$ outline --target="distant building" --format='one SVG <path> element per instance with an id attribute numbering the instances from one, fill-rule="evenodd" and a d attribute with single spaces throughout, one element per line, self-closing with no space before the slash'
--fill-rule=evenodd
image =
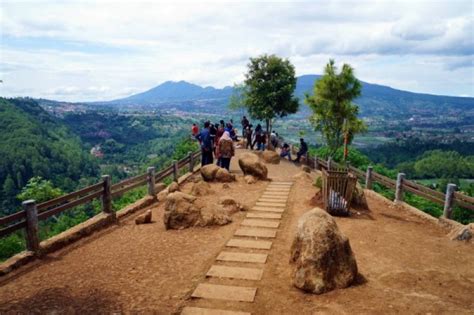
<path id="1" fill-rule="evenodd" d="M 90 154 L 98 158 L 103 158 L 104 156 L 103 151 L 102 153 L 100 145 L 98 145 L 94 146 L 90 151 Z"/>

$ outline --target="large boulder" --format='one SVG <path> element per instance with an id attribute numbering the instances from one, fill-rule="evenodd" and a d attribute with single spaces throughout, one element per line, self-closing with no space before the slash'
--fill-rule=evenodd
<path id="1" fill-rule="evenodd" d="M 279 164 L 280 162 L 280 156 L 277 152 L 270 150 L 265 150 L 261 156 L 266 163 L 275 164 Z"/>
<path id="2" fill-rule="evenodd" d="M 197 225 L 201 226 L 202 227 L 216 225 L 224 225 L 232 222 L 232 218 L 227 214 L 223 212 L 219 211 L 213 210 L 207 207 L 204 207 L 201 212 L 201 217 Z"/>
<path id="3" fill-rule="evenodd" d="M 339 230 L 333 218 L 323 210 L 318 208 L 314 208 L 306 213 L 299 219 L 297 229 L 296 235 L 291 248 L 291 256 L 290 260 L 293 284 L 298 288 L 311 293 L 319 294 L 336 289 L 348 287 L 355 279 L 358 271 L 356 261 L 350 246 L 349 241 Z"/>
<path id="4" fill-rule="evenodd" d="M 224 211 L 219 208 L 217 209 L 211 208 L 206 205 L 204 201 L 198 199 L 194 196 L 180 192 L 174 192 L 167 195 L 163 222 L 164 221 L 165 229 L 182 229 L 197 226 L 223 225 L 232 222 L 231 217 Z"/>
<path id="5" fill-rule="evenodd" d="M 251 175 L 259 179 L 265 180 L 267 177 L 268 171 L 265 165 L 261 162 L 259 160 L 258 156 L 252 153 L 244 153 L 238 158 L 239 165 L 245 176 L 246 175 Z"/>
<path id="6" fill-rule="evenodd" d="M 202 178 L 206 181 L 212 181 L 215 179 L 217 172 L 221 168 L 214 164 L 209 164 L 204 166 L 200 169 L 200 170 Z"/>
<path id="7" fill-rule="evenodd" d="M 211 192 L 211 187 L 208 183 L 203 181 L 199 181 L 199 182 L 194 183 L 191 189 L 191 194 L 195 196 L 202 196 L 209 195 Z"/>
<path id="8" fill-rule="evenodd" d="M 175 192 L 169 194 L 166 198 L 165 210 L 164 213 L 164 223 L 166 229 L 177 229 L 188 228 L 194 226 L 199 221 L 201 214 L 201 210 L 194 203 L 197 197 L 180 192 Z"/>
<path id="9" fill-rule="evenodd" d="M 215 175 L 215 180 L 219 182 L 227 183 L 228 182 L 232 182 L 236 180 L 236 179 L 235 175 L 230 173 L 227 169 L 223 168 L 219 168 Z"/>

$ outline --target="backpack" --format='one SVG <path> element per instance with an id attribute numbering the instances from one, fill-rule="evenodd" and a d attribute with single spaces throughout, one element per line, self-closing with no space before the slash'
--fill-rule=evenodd
<path id="1" fill-rule="evenodd" d="M 233 141 L 223 140 L 219 142 L 219 152 L 222 158 L 230 158 L 232 157 L 233 149 Z"/>

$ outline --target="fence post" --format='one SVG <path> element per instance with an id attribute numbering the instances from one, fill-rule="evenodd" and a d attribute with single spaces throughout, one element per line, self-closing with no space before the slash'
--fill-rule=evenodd
<path id="1" fill-rule="evenodd" d="M 191 151 L 190 150 L 188 154 L 189 158 L 189 172 L 192 173 L 193 173 L 194 169 L 194 161 L 193 152 Z"/>
<path id="2" fill-rule="evenodd" d="M 112 213 L 112 206 L 111 185 L 111 179 L 110 175 L 103 175 L 102 178 L 103 182 L 104 190 L 102 197 L 102 211 L 105 213 Z"/>
<path id="3" fill-rule="evenodd" d="M 395 198 L 395 202 L 403 201 L 403 183 L 405 176 L 405 174 L 403 173 L 398 173 L 397 177 L 396 188 Z"/>
<path id="4" fill-rule="evenodd" d="M 39 254 L 39 245 L 38 222 L 38 213 L 36 204 L 35 200 L 27 200 L 22 203 L 23 208 L 26 213 L 26 222 L 27 224 L 26 229 L 27 235 L 26 241 L 27 249 L 34 252 L 35 254 Z"/>
<path id="5" fill-rule="evenodd" d="M 319 166 L 317 154 L 314 158 L 314 169 L 317 170 L 319 169 Z"/>
<path id="6" fill-rule="evenodd" d="M 327 168 L 329 172 L 331 169 L 331 161 L 333 159 L 329 156 L 327 160 Z"/>
<path id="7" fill-rule="evenodd" d="M 454 184 L 449 184 L 448 183 L 445 197 L 445 201 L 443 215 L 444 217 L 450 219 L 452 214 L 452 210 L 454 199 L 454 193 L 456 190 L 457 186 Z"/>
<path id="8" fill-rule="evenodd" d="M 173 160 L 173 179 L 176 183 L 178 180 L 178 162 L 175 160 Z"/>
<path id="9" fill-rule="evenodd" d="M 366 175 L 365 183 L 366 189 L 372 190 L 372 174 L 373 168 L 372 166 L 368 166 L 367 168 Z"/>
<path id="10" fill-rule="evenodd" d="M 155 197 L 155 167 L 148 167 L 147 170 L 147 177 L 148 195 L 154 197 Z"/>

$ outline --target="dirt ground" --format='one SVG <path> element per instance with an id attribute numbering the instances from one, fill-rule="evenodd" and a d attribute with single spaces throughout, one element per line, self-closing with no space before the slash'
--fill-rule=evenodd
<path id="1" fill-rule="evenodd" d="M 257 314 L 343 314 L 347 313 L 474 314 L 474 251 L 472 245 L 449 240 L 440 228 L 407 212 L 393 209 L 377 198 L 368 198 L 369 209 L 347 218 L 336 218 L 341 231 L 348 236 L 357 260 L 360 274 L 356 283 L 348 289 L 337 290 L 318 296 L 303 293 L 291 285 L 289 262 L 290 248 L 298 218 L 312 207 L 309 201 L 316 191 L 309 181 L 301 179 L 296 181 L 290 195 L 289 208 L 285 213 L 264 270 L 263 279 L 257 282 L 241 280 L 240 284 L 259 288 L 254 303 L 212 301 L 213 308 L 239 309 Z M 191 300 L 190 295 L 213 263 L 244 217 L 244 212 L 233 215 L 234 223 L 222 227 L 194 228 L 176 231 L 166 231 L 162 221 L 163 203 L 152 206 L 154 224 L 135 226 L 132 217 L 116 226 L 107 229 L 51 255 L 40 262 L 23 267 L 0 281 L 0 314 L 35 313 L 87 314 L 106 313 L 168 314 L 179 313 L 184 306 L 207 306 L 208 300 Z M 239 176 L 238 182 L 230 184 L 231 189 L 223 189 L 221 184 L 211 184 L 214 194 L 205 198 L 211 204 L 216 202 L 221 195 L 227 195 L 248 206 L 252 206 L 262 193 L 268 183 L 262 182 L 249 186 L 243 180 L 235 158 L 230 169 Z M 300 171 L 291 163 L 284 161 L 279 165 L 269 165 L 269 177 L 279 180 L 287 180 Z M 189 191 L 192 184 L 185 184 L 182 190 Z M 233 285 L 240 283 L 232 280 Z"/>

